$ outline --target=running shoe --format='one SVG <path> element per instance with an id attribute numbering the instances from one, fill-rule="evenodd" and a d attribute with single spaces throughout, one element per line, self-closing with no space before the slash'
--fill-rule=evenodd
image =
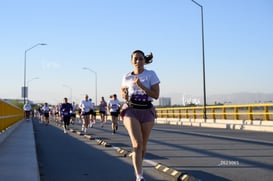
<path id="1" fill-rule="evenodd" d="M 137 177 L 136 181 L 145 181 L 144 177 L 142 176 L 138 177 Z"/>

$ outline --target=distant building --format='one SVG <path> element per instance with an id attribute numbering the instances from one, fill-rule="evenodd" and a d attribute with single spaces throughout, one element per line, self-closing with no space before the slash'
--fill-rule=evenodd
<path id="1" fill-rule="evenodd" d="M 182 100 L 182 104 L 183 106 L 192 105 L 200 105 L 200 99 L 195 97 L 189 96 L 184 96 L 183 94 Z"/>
<path id="2" fill-rule="evenodd" d="M 159 100 L 159 106 L 171 106 L 171 98 L 169 97 L 160 97 Z"/>

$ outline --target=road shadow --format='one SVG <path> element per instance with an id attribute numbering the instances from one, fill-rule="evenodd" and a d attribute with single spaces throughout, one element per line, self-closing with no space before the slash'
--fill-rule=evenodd
<path id="1" fill-rule="evenodd" d="M 199 178 L 203 178 L 201 179 L 199 180 L 201 181 L 232 181 L 223 177 L 212 174 L 206 172 L 195 170 L 191 170 L 189 171 L 185 171 L 188 173 L 192 175 L 198 179 Z"/>

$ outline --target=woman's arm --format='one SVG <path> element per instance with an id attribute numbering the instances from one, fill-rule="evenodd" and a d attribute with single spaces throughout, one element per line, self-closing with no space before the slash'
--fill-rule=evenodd
<path id="1" fill-rule="evenodd" d="M 151 89 L 149 89 L 142 85 L 139 79 L 137 77 L 134 79 L 134 83 L 141 89 L 149 96 L 155 99 L 158 99 L 159 97 L 160 88 L 159 87 L 159 83 L 152 85 Z"/>

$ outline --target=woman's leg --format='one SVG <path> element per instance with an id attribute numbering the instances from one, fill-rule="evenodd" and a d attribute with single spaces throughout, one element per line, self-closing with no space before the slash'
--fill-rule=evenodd
<path id="1" fill-rule="evenodd" d="M 152 129 L 154 125 L 154 121 L 150 121 L 150 122 L 143 123 L 141 126 L 142 134 L 143 143 L 142 154 L 142 159 L 143 159 L 147 149 L 147 145 L 150 134 Z"/>
<path id="2" fill-rule="evenodd" d="M 64 133 L 67 133 L 66 128 L 67 117 L 63 117 L 63 121 Z"/>
<path id="3" fill-rule="evenodd" d="M 116 131 L 116 116 L 114 115 L 110 116 L 112 117 L 112 127 L 113 135 Z"/>
<path id="4" fill-rule="evenodd" d="M 100 113 L 101 121 L 101 127 L 103 127 L 105 122 L 105 114 L 104 113 Z"/>
<path id="5" fill-rule="evenodd" d="M 142 170 L 142 158 L 143 142 L 141 130 L 141 125 L 139 121 L 133 118 L 127 117 L 125 117 L 124 120 L 124 125 L 126 128 L 130 137 L 131 143 L 132 143 L 133 151 L 132 160 L 135 172 L 136 176 L 137 175 L 141 174 Z"/>
<path id="6" fill-rule="evenodd" d="M 88 127 L 89 123 L 89 115 L 84 115 L 84 120 L 85 130 L 85 132 Z"/>
<path id="7" fill-rule="evenodd" d="M 67 117 L 63 117 L 63 121 L 64 129 L 68 128 L 66 127 L 67 125 Z"/>
<path id="8" fill-rule="evenodd" d="M 46 124 L 49 124 L 49 114 L 47 114 L 46 117 Z"/>
<path id="9" fill-rule="evenodd" d="M 70 116 L 68 116 L 67 119 L 66 124 L 66 128 L 69 129 L 70 121 Z"/>

